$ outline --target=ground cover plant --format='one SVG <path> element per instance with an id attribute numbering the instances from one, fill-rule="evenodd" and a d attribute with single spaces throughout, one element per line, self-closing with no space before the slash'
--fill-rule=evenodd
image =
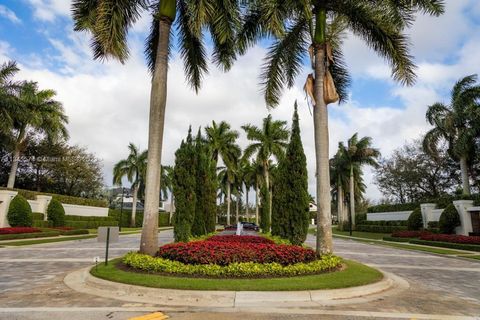
<path id="1" fill-rule="evenodd" d="M 31 233 L 41 232 L 41 230 L 37 228 L 29 227 L 8 227 L 4 228 L 0 228 L 0 235 L 14 234 L 18 234 Z"/>
<path id="2" fill-rule="evenodd" d="M 429 235 L 432 233 L 428 231 L 398 231 L 392 233 L 391 237 L 398 238 L 418 238 L 425 235 Z"/>
<path id="3" fill-rule="evenodd" d="M 461 235 L 439 234 L 424 234 L 419 237 L 421 241 L 422 240 L 433 241 L 448 242 L 452 243 L 469 244 L 476 244 L 480 245 L 480 236 L 465 236 Z"/>

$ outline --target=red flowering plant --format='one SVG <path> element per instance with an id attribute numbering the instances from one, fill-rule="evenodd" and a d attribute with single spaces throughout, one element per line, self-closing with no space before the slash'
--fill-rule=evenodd
<path id="1" fill-rule="evenodd" d="M 460 235 L 440 234 L 430 234 L 426 235 L 421 235 L 420 240 L 436 241 L 445 242 L 455 243 L 466 244 L 479 244 L 480 246 L 480 236 L 466 236 Z"/>
<path id="2" fill-rule="evenodd" d="M 271 263 L 275 262 L 285 266 L 302 262 L 310 262 L 316 259 L 315 251 L 311 249 L 298 246 L 260 243 L 213 241 L 196 241 L 185 243 L 168 244 L 159 248 L 157 256 L 165 259 L 177 261 L 187 264 L 214 264 L 224 266 L 234 263 L 246 262 L 267 263 Z"/>
<path id="3" fill-rule="evenodd" d="M 9 234 L 13 234 L 32 233 L 41 232 L 41 230 L 37 228 L 29 227 L 9 227 L 5 228 L 0 228 L 0 235 Z"/>
<path id="4" fill-rule="evenodd" d="M 428 231 L 395 231 L 397 232 L 393 232 L 391 236 L 393 237 L 400 238 L 418 238 L 424 235 L 429 235 L 432 233 Z"/>

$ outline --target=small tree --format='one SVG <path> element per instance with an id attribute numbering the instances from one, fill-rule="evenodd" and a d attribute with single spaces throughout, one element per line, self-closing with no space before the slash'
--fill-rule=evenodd
<path id="1" fill-rule="evenodd" d="M 461 225 L 460 218 L 458 213 L 454 205 L 450 204 L 445 208 L 440 217 L 439 222 L 439 228 L 441 233 L 446 234 L 452 234 L 456 231 L 455 230 L 456 227 Z"/>
<path id="2" fill-rule="evenodd" d="M 300 245 L 305 241 L 307 235 L 309 222 L 309 204 L 308 181 L 307 165 L 300 134 L 299 120 L 297 110 L 297 105 L 295 102 L 295 109 L 293 117 L 292 131 L 285 158 L 281 160 L 279 165 L 277 182 L 275 185 L 275 191 L 273 195 L 272 214 L 272 234 L 274 234 L 290 240 L 293 244 Z"/>
<path id="3" fill-rule="evenodd" d="M 192 236 L 200 236 L 207 233 L 206 226 L 206 206 L 207 191 L 204 185 L 209 184 L 208 169 L 208 161 L 205 144 L 202 140 L 201 132 L 199 128 L 194 147 L 195 149 L 195 163 L 196 185 L 195 192 L 196 196 L 194 220 L 191 229 Z"/>
<path id="4" fill-rule="evenodd" d="M 270 203 L 269 198 L 270 195 L 265 184 L 263 184 L 260 189 L 261 206 L 260 209 L 260 227 L 264 233 L 268 233 L 269 232 L 271 223 L 270 218 Z"/>
<path id="5" fill-rule="evenodd" d="M 20 195 L 16 195 L 12 200 L 9 206 L 7 217 L 9 223 L 11 227 L 31 227 L 33 223 L 32 211 L 30 206 L 26 199 Z"/>
<path id="6" fill-rule="evenodd" d="M 421 212 L 420 208 L 417 207 L 410 215 L 407 222 L 408 230 L 412 230 L 414 231 L 421 230 L 423 227 L 423 221 Z"/>
<path id="7" fill-rule="evenodd" d="M 60 227 L 65 225 L 65 211 L 62 204 L 57 200 L 53 199 L 52 199 L 49 204 L 47 208 L 47 220 L 52 222 L 52 226 L 55 227 Z"/>
<path id="8" fill-rule="evenodd" d="M 186 142 L 182 141 L 180 148 L 176 151 L 175 155 L 176 157 L 175 162 L 173 182 L 173 193 L 176 200 L 176 209 L 174 223 L 174 236 L 176 242 L 184 242 L 188 241 L 191 234 L 191 229 L 195 214 L 195 210 L 196 196 L 195 192 L 196 188 L 196 178 L 194 162 L 195 156 L 195 151 L 192 140 L 191 130 L 190 128 Z"/>

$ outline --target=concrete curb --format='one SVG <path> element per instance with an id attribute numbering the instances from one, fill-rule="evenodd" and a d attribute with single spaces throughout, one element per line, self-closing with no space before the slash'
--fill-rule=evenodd
<path id="1" fill-rule="evenodd" d="M 409 288 L 407 281 L 393 274 L 382 271 L 384 277 L 381 281 L 368 285 L 342 289 L 295 291 L 209 291 L 150 288 L 108 281 L 92 276 L 89 271 L 92 267 L 87 267 L 68 274 L 64 279 L 64 283 L 72 289 L 82 293 L 130 302 L 176 307 L 229 308 L 271 307 L 276 306 L 285 308 L 292 307 L 314 307 L 369 302 L 399 293 Z"/>

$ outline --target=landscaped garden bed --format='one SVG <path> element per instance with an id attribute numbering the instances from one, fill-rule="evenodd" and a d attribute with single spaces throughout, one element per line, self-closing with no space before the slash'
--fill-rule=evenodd
<path id="1" fill-rule="evenodd" d="M 8 228 L 0 228 L 0 240 L 30 239 L 36 238 L 55 237 L 61 235 L 76 235 L 89 234 L 88 230 L 80 229 L 75 229 L 68 227 L 43 228 L 27 227 L 10 227 Z"/>
<path id="2" fill-rule="evenodd" d="M 437 234 L 423 230 L 421 231 L 407 231 L 395 232 L 389 237 L 384 237 L 383 241 L 404 242 L 408 242 L 414 244 L 418 244 L 439 247 L 451 248 L 461 250 L 476 251 L 480 251 L 480 237 L 476 236 L 467 236 L 451 234 Z"/>

